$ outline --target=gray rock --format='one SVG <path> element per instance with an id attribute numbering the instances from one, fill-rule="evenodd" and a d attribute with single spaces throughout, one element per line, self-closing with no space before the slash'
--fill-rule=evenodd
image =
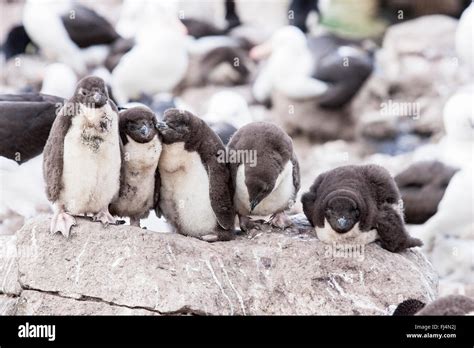
<path id="1" fill-rule="evenodd" d="M 18 297 L 13 297 L 5 295 L 0 295 L 0 315 L 15 315 L 17 311 L 17 309 Z"/>
<path id="2" fill-rule="evenodd" d="M 0 235 L 0 294 L 15 295 L 19 295 L 21 291 L 20 283 L 19 285 L 18 281 L 18 269 L 17 260 L 16 237 L 15 235 Z"/>
<path id="3" fill-rule="evenodd" d="M 143 309 L 128 308 L 128 307 L 112 305 L 96 299 L 83 299 L 79 300 L 36 291 L 24 290 L 18 300 L 16 315 L 94 315 L 98 314 L 103 315 L 157 315 L 157 313 Z"/>
<path id="4" fill-rule="evenodd" d="M 59 235 L 51 236 L 48 231 L 49 219 L 37 218 L 29 221 L 17 234 L 19 278 L 23 290 L 19 313 L 38 314 L 56 313 L 67 314 L 85 313 L 89 314 L 122 313 L 115 306 L 141 309 L 160 314 L 243 314 L 248 315 L 271 314 L 329 314 L 333 315 L 370 314 L 389 314 L 394 305 L 408 298 L 416 298 L 428 303 L 436 297 L 437 277 L 432 267 L 418 250 L 410 250 L 397 254 L 388 252 L 376 244 L 367 245 L 358 253 L 349 251 L 336 255 L 334 248 L 317 240 L 303 215 L 293 217 L 297 227 L 278 233 L 265 225 L 245 236 L 239 236 L 233 241 L 210 244 L 193 238 L 171 233 L 156 233 L 129 226 L 110 226 L 106 227 L 80 218 L 69 240 Z M 88 303 L 92 298 L 95 303 Z"/>

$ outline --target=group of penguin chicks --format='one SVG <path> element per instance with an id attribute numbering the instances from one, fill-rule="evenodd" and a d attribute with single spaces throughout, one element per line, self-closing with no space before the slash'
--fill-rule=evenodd
<path id="1" fill-rule="evenodd" d="M 211 242 L 232 239 L 237 214 L 242 231 L 248 231 L 255 222 L 249 216 L 271 216 L 268 223 L 284 230 L 293 223 L 284 213 L 295 202 L 300 186 L 299 167 L 291 139 L 281 128 L 269 122 L 254 122 L 240 128 L 231 138 L 226 148 L 216 133 L 200 118 L 185 110 L 167 109 L 162 123 L 149 108 L 138 106 L 120 111 L 109 97 L 105 81 L 91 75 L 80 80 L 72 98 L 63 105 L 56 117 L 44 150 L 44 174 L 48 199 L 53 203 L 54 211 L 50 229 L 51 233 L 59 232 L 68 237 L 72 226 L 76 224 L 75 216 L 86 216 L 107 225 L 119 223 L 116 217 L 129 217 L 131 225 L 140 226 L 140 219 L 145 218 L 153 208 L 159 217 L 164 216 L 177 232 Z M 394 252 L 422 244 L 420 240 L 410 237 L 404 227 L 403 214 L 399 208 L 400 195 L 394 180 L 384 168 L 374 165 L 340 167 L 319 175 L 309 191 L 302 196 L 303 210 L 320 240 L 328 243 L 344 241 L 365 244 L 379 239 L 383 248 Z M 248 161 L 252 154 L 256 156 L 253 161 Z"/>

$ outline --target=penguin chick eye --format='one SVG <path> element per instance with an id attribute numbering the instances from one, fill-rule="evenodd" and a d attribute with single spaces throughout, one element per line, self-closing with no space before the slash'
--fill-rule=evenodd
<path id="1" fill-rule="evenodd" d="M 87 94 L 87 91 L 84 89 L 80 89 L 79 93 L 84 96 L 88 95 Z"/>

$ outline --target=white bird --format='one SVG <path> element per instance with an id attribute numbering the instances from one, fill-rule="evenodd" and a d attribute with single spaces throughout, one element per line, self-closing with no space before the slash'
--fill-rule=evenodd
<path id="1" fill-rule="evenodd" d="M 423 240 L 424 244 L 423 248 L 429 255 L 440 276 L 449 278 L 450 280 L 463 281 L 474 279 L 474 275 L 472 270 L 474 259 L 474 223 L 473 219 L 474 213 L 474 204 L 473 169 L 471 164 L 467 165 L 453 176 L 439 204 L 437 213 L 422 225 L 416 225 L 410 226 L 410 232 L 415 236 Z"/>
<path id="2" fill-rule="evenodd" d="M 260 72 L 253 87 L 253 93 L 257 101 L 262 102 L 270 98 L 273 88 L 285 94 L 287 97 L 295 99 L 316 97 L 326 92 L 328 88 L 327 84 L 311 77 L 314 70 L 314 59 L 308 46 L 306 38 L 303 32 L 294 26 L 286 26 L 277 30 L 272 36 L 270 40 L 252 49 L 249 55 L 254 59 L 261 59 L 271 54 L 266 64 Z"/>
<path id="3" fill-rule="evenodd" d="M 170 92 L 182 79 L 187 71 L 188 63 L 185 28 L 178 19 L 166 6 L 162 6 L 161 11 L 152 16 L 146 16 L 136 35 L 136 44 L 129 52 L 125 54 L 112 72 L 112 86 L 114 95 L 119 103 L 124 103 L 133 98 L 139 98 L 142 93 L 153 95 L 162 92 Z"/>
<path id="4" fill-rule="evenodd" d="M 23 23 L 26 31 L 34 43 L 39 46 L 46 56 L 53 60 L 57 60 L 66 64 L 73 68 L 79 74 L 84 74 L 86 71 L 86 65 L 79 47 L 71 40 L 67 32 L 61 19 L 61 14 L 66 12 L 71 6 L 72 1 L 36 0 L 28 0 L 25 4 L 23 11 Z"/>
<path id="5" fill-rule="evenodd" d="M 46 212 L 50 211 L 51 207 L 46 197 L 43 176 L 43 156 L 40 155 L 20 165 L 14 161 L 0 156 L 0 178 L 1 186 L 0 214 L 3 222 L 9 218 L 19 215 L 25 219 L 31 218 L 41 212 Z"/>
<path id="6" fill-rule="evenodd" d="M 133 39 L 151 23 L 163 19 L 163 15 L 174 16 L 178 15 L 178 8 L 179 4 L 175 1 L 162 2 L 158 1 L 140 0 L 124 0 L 121 9 L 118 21 L 115 27 L 116 31 L 125 39 Z M 181 30 L 185 30 L 185 26 L 180 22 L 175 25 L 181 25 Z"/>
<path id="7" fill-rule="evenodd" d="M 54 63 L 47 66 L 45 70 L 41 89 L 40 93 L 61 97 L 67 99 L 71 98 L 74 93 L 76 86 L 78 80 L 76 75 L 72 69 L 68 65 L 61 63 Z"/>
<path id="8" fill-rule="evenodd" d="M 443 114 L 443 121 L 446 134 L 437 144 L 431 144 L 421 147 L 415 151 L 413 159 L 416 161 L 427 160 L 438 160 L 445 163 L 445 164 L 461 168 L 472 163 L 474 159 L 474 109 L 472 105 L 472 100 L 474 93 L 474 84 L 462 88 L 447 101 L 444 107 Z"/>
<path id="9" fill-rule="evenodd" d="M 456 32 L 455 41 L 455 45 L 457 54 L 463 63 L 468 65 L 472 73 L 474 73 L 474 39 L 473 35 L 474 31 L 473 24 L 474 26 L 474 3 L 471 4 L 463 13 L 460 18 Z"/>
<path id="10" fill-rule="evenodd" d="M 209 102 L 208 110 L 205 116 L 203 117 L 206 122 L 211 123 L 225 122 L 231 124 L 237 129 L 255 120 L 250 112 L 246 101 L 242 96 L 234 92 L 227 90 L 216 93 L 212 96 Z"/>

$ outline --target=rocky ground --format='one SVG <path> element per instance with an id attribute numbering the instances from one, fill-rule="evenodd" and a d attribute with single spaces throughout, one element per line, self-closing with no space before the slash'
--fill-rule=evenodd
<path id="1" fill-rule="evenodd" d="M 316 314 L 323 315 L 388 315 L 403 299 L 414 298 L 430 303 L 436 296 L 438 280 L 435 270 L 420 252 L 414 249 L 394 254 L 373 243 L 360 250 L 335 250 L 332 246 L 324 244 L 315 237 L 304 216 L 293 216 L 295 227 L 283 233 L 274 231 L 266 225 L 251 235 L 242 235 L 229 242 L 210 243 L 172 233 L 155 233 L 129 226 L 103 226 L 81 219 L 69 241 L 60 235 L 51 236 L 48 231 L 50 217 L 43 216 L 31 220 L 14 236 L 5 236 L 2 245 L 7 245 L 10 257 L 0 259 L 0 286 L 0 313 L 23 315 L 81 314 L 210 315 Z"/>

